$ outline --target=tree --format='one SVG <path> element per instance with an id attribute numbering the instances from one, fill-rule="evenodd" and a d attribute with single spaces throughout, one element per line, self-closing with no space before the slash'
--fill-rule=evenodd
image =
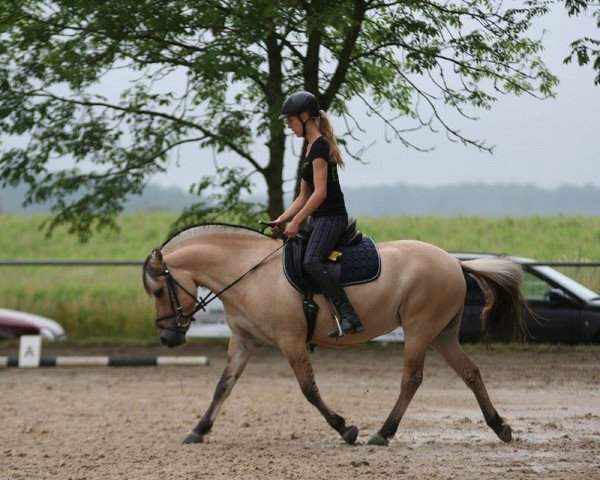
<path id="1" fill-rule="evenodd" d="M 580 66 L 586 65 L 593 60 L 593 67 L 596 71 L 596 75 L 594 81 L 595 85 L 600 85 L 600 39 L 596 39 L 589 37 L 584 37 L 571 42 L 571 54 L 565 58 L 565 63 L 570 63 L 575 57 Z M 600 5 L 598 2 L 591 2 L 583 0 L 565 0 L 565 6 L 569 16 L 578 16 L 584 14 L 592 7 L 599 7 Z M 596 24 L 600 29 L 600 8 L 598 8 L 592 13 L 596 19 Z"/>
<path id="2" fill-rule="evenodd" d="M 49 228 L 64 222 L 84 237 L 94 229 L 112 224 L 126 194 L 140 192 L 150 176 L 167 168 L 168 154 L 181 145 L 190 143 L 236 154 L 265 179 L 268 193 L 268 214 L 273 217 L 283 210 L 284 125 L 276 118 L 286 95 L 301 88 L 315 93 L 323 109 L 343 119 L 348 131 L 337 133 L 349 156 L 359 158 L 360 152 L 351 152 L 346 139 L 365 131 L 347 106 L 349 99 L 360 98 L 368 113 L 379 118 L 393 139 L 413 148 L 408 132 L 419 127 L 445 131 L 450 139 L 490 151 L 483 141 L 472 139 L 455 129 L 442 111 L 450 110 L 471 118 L 470 110 L 489 109 L 499 94 L 528 94 L 540 97 L 551 96 L 557 81 L 538 56 L 542 42 L 527 37 L 533 19 L 547 12 L 546 2 L 523 1 L 520 8 L 507 8 L 486 0 L 445 1 L 409 0 L 358 0 L 334 2 L 326 0 L 167 0 L 107 1 L 65 0 L 0 0 L 0 134 L 27 137 L 27 146 L 4 151 L 0 157 L 0 178 L 7 184 L 28 183 L 27 203 L 54 199 L 53 217 Z M 123 67 L 141 73 L 135 83 L 110 97 L 101 96 L 95 88 L 106 74 Z M 185 81 L 179 91 L 160 91 L 166 77 L 184 74 Z M 57 156 L 71 157 L 75 167 L 53 172 L 49 165 Z M 250 148 L 256 141 L 264 141 L 269 153 L 265 162 L 255 158 Z M 85 161 L 96 167 L 89 172 L 78 168 Z M 399 125 L 409 119 L 414 123 L 409 129 Z"/>

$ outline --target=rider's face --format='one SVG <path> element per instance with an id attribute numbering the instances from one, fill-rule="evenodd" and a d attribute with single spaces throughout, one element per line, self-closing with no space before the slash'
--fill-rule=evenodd
<path id="1" fill-rule="evenodd" d="M 302 124 L 299 119 L 297 115 L 292 115 L 287 117 L 287 125 L 289 129 L 293 131 L 294 134 L 298 137 L 303 137 L 303 129 Z M 304 117 L 308 115 L 303 111 L 300 115 Z"/>

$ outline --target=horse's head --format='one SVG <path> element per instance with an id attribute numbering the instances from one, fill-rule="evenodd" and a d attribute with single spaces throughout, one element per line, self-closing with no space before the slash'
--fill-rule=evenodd
<path id="1" fill-rule="evenodd" d="M 154 249 L 150 256 L 146 259 L 143 269 L 143 279 L 144 287 L 148 294 L 154 296 L 157 316 L 155 320 L 159 333 L 161 343 L 170 348 L 182 345 L 186 342 L 186 335 L 195 312 L 199 303 L 195 294 L 197 288 L 191 275 L 183 271 L 173 272 L 164 260 L 160 249 Z"/>

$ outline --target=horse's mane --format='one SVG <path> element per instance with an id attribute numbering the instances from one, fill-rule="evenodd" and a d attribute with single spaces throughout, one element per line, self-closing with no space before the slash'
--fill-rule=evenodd
<path id="1" fill-rule="evenodd" d="M 170 236 L 161 246 L 161 250 L 170 250 L 182 242 L 190 239 L 210 234 L 221 232 L 244 233 L 250 235 L 254 235 L 262 237 L 272 238 L 272 237 L 250 227 L 239 225 L 223 223 L 201 223 L 196 225 L 184 228 Z"/>
<path id="2" fill-rule="evenodd" d="M 164 253 L 169 253 L 162 251 L 172 249 L 179 244 L 186 240 L 218 232 L 225 232 L 244 233 L 248 235 L 254 235 L 262 237 L 272 238 L 272 237 L 252 228 L 240 225 L 221 223 L 200 223 L 180 230 L 173 234 L 162 243 L 160 250 Z M 148 255 L 144 263 L 142 271 L 143 281 L 144 287 L 147 292 L 151 293 L 147 282 L 145 273 L 152 255 Z"/>

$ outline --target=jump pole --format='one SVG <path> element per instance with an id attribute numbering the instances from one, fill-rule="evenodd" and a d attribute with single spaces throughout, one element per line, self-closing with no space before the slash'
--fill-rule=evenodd
<path id="1" fill-rule="evenodd" d="M 136 366 L 162 366 L 171 365 L 186 366 L 209 365 L 209 359 L 205 356 L 59 356 L 55 357 L 41 356 L 41 337 L 37 335 L 23 336 L 20 339 L 19 357 L 0 357 L 0 368 L 17 367 L 26 368 L 49 367 L 68 366 L 72 367 L 93 366 L 129 367 Z"/>
<path id="2" fill-rule="evenodd" d="M 57 356 L 55 357 L 45 356 L 40 357 L 38 365 L 30 365 L 29 368 L 42 367 L 73 367 L 96 366 L 123 367 L 152 366 L 165 366 L 169 365 L 184 366 L 205 366 L 209 365 L 209 359 L 205 356 Z M 0 357 L 0 368 L 19 367 L 19 358 L 14 356 L 9 357 Z"/>

